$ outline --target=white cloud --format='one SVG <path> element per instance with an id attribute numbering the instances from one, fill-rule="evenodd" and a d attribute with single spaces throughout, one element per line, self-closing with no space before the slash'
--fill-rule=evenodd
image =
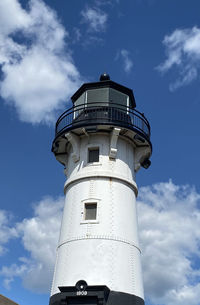
<path id="1" fill-rule="evenodd" d="M 119 4 L 120 0 L 95 0 L 95 2 L 96 6 L 100 6 L 98 7 L 105 6 L 109 6 L 107 5 L 114 6 L 115 4 Z"/>
<path id="2" fill-rule="evenodd" d="M 51 197 L 47 197 L 34 206 L 34 215 L 32 218 L 26 219 L 16 225 L 16 229 L 22 240 L 23 248 L 30 254 L 26 257 L 19 258 L 19 262 L 16 262 L 10 266 L 3 266 L 0 273 L 4 278 L 4 284 L 7 288 L 15 277 L 21 277 L 25 287 L 31 290 L 39 292 L 45 292 L 49 291 L 51 282 L 53 277 L 53 270 L 55 262 L 55 253 L 58 241 L 59 232 L 61 221 L 61 217 L 64 200 L 61 197 L 54 201 Z"/>
<path id="3" fill-rule="evenodd" d="M 31 19 L 30 18 L 30 17 L 25 10 L 23 10 L 20 4 L 17 0 L 1 0 L 0 3 L 0 27 L 1 35 L 7 35 L 16 31 L 20 29 L 25 28 L 27 29 L 30 24 Z"/>
<path id="4" fill-rule="evenodd" d="M 130 57 L 130 53 L 129 51 L 125 49 L 121 49 L 121 50 L 117 52 L 117 54 L 115 58 L 115 60 L 121 60 L 123 65 L 123 68 L 126 73 L 129 73 L 131 70 L 133 66 L 133 63 Z"/>
<path id="5" fill-rule="evenodd" d="M 198 27 L 194 27 L 190 29 L 177 29 L 170 35 L 166 35 L 164 38 L 163 43 L 166 49 L 167 59 L 161 64 L 157 68 L 160 72 L 164 73 L 173 68 L 176 67 L 179 74 L 178 78 L 173 82 L 175 83 L 170 84 L 170 90 L 173 91 L 180 87 L 188 84 L 198 77 L 198 74 L 200 66 L 200 30 Z"/>
<path id="6" fill-rule="evenodd" d="M 199 281 L 200 277 L 200 269 L 198 265 L 195 265 L 195 261 L 200 260 L 200 233 L 199 229 L 200 223 L 200 196 L 195 189 L 189 186 L 177 186 L 170 181 L 167 183 L 162 183 L 156 184 L 151 187 L 144 187 L 140 189 L 140 194 L 138 202 L 139 218 L 139 228 L 141 243 L 143 254 L 144 287 L 147 298 L 154 304 L 177 305 L 184 305 L 188 304 L 199 305 L 200 289 Z"/>
<path id="7" fill-rule="evenodd" d="M 17 232 L 15 228 L 10 227 L 11 219 L 12 218 L 10 214 L 7 212 L 3 210 L 0 210 L 0 255 L 4 255 L 7 250 L 6 246 L 5 246 L 11 238 L 17 237 Z"/>
<path id="8" fill-rule="evenodd" d="M 97 32 L 104 31 L 106 27 L 107 19 L 108 17 L 106 13 L 100 9 L 96 7 L 97 8 L 86 7 L 85 9 L 81 11 L 81 14 L 83 18 L 83 22 L 87 23 L 88 25 L 88 30 L 92 32 Z"/>
<path id="9" fill-rule="evenodd" d="M 82 36 L 80 29 L 76 27 L 74 27 L 73 30 L 73 43 L 80 42 L 80 40 Z"/>
<path id="10" fill-rule="evenodd" d="M 4 276 L 4 280 L 3 283 L 6 289 L 7 288 L 9 291 L 11 288 L 11 284 L 14 280 L 14 277 L 23 277 L 24 273 L 27 272 L 27 265 L 25 264 L 18 265 L 16 264 L 12 264 L 12 265 L 8 267 L 4 265 L 0 271 L 0 275 L 2 275 Z"/>
<path id="11" fill-rule="evenodd" d="M 131 58 L 130 60 L 130 55 L 129 51 L 128 51 L 124 49 L 121 50 L 121 55 L 123 59 L 124 63 L 124 68 L 125 72 L 130 72 L 131 69 L 133 65 Z"/>
<path id="12" fill-rule="evenodd" d="M 65 41 L 68 34 L 59 21 L 54 11 L 47 6 L 42 0 L 29 0 L 29 10 L 23 10 L 17 0 L 2 0 L 0 6 L 0 19 L 3 25 L 0 29 L 0 63 L 3 75 L 3 79 L 0 84 L 1 95 L 7 103 L 14 105 L 21 120 L 26 122 L 37 123 L 43 122 L 48 124 L 55 121 L 56 116 L 56 111 L 60 110 L 76 89 L 80 86 L 81 78 L 79 72 L 73 62 L 69 48 Z M 14 18 L 9 18 L 11 14 Z"/>

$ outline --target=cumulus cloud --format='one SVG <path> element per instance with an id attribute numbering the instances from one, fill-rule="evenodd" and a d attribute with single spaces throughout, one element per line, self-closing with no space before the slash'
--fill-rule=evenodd
<path id="1" fill-rule="evenodd" d="M 106 13 L 104 11 L 97 7 L 93 8 L 89 7 L 86 7 L 85 9 L 81 11 L 82 19 L 83 17 L 83 22 L 87 24 L 88 26 L 88 30 L 91 32 L 100 32 L 105 30 L 108 17 Z"/>
<path id="2" fill-rule="evenodd" d="M 152 186 L 141 188 L 138 202 L 140 235 L 141 244 L 143 252 L 142 258 L 143 262 L 144 282 L 146 297 L 154 304 L 177 305 L 184 305 L 189 304 L 198 305 L 200 294 L 200 271 L 198 263 L 194 264 L 200 260 L 200 233 L 199 229 L 200 223 L 200 196 L 195 189 L 188 185 L 182 186 L 175 185 L 170 181 L 167 183 L 159 183 Z"/>
<path id="3" fill-rule="evenodd" d="M 11 228 L 10 225 L 12 219 L 11 215 L 7 212 L 3 210 L 0 210 L 0 256 L 4 254 L 7 250 L 6 245 L 10 239 L 18 236 L 17 230 L 15 228 Z"/>
<path id="4" fill-rule="evenodd" d="M 9 266 L 3 266 L 1 270 L 0 271 L 0 275 L 2 275 L 4 276 L 4 280 L 3 283 L 6 289 L 7 288 L 9 291 L 11 288 L 11 284 L 13 281 L 15 276 L 16 277 L 23 277 L 24 273 L 27 272 L 28 267 L 27 264 L 24 264 L 18 265 L 14 263 L 15 264 L 13 264 Z M 19 260 L 21 260 L 20 258 Z"/>
<path id="5" fill-rule="evenodd" d="M 62 197 L 55 200 L 50 197 L 47 197 L 34 206 L 34 217 L 25 219 L 20 223 L 16 224 L 16 231 L 18 232 L 18 236 L 21 238 L 24 249 L 30 254 L 25 257 L 21 257 L 18 262 L 16 262 L 9 266 L 3 266 L 0 271 L 0 275 L 4 277 L 4 286 L 9 287 L 14 278 L 18 277 L 22 278 L 25 287 L 31 290 L 39 292 L 45 292 L 49 291 L 50 286 L 53 276 L 53 270 L 55 262 L 55 251 L 57 246 L 63 205 L 64 201 Z"/>
<path id="6" fill-rule="evenodd" d="M 117 52 L 117 54 L 115 58 L 115 60 L 121 60 L 123 65 L 123 68 L 126 73 L 129 73 L 131 70 L 133 66 L 133 63 L 130 56 L 130 52 L 129 51 L 125 49 L 121 49 L 121 50 Z"/>
<path id="7" fill-rule="evenodd" d="M 198 73 L 200 68 L 200 28 L 194 27 L 190 29 L 177 29 L 171 34 L 164 37 L 163 43 L 165 47 L 167 57 L 165 61 L 156 68 L 161 72 L 164 73 L 176 66 L 178 74 L 178 78 L 174 82 L 170 84 L 170 90 L 173 91 L 182 86 L 186 85 L 190 83 L 198 77 Z"/>
<path id="8" fill-rule="evenodd" d="M 0 5 L 0 14 L 1 18 L 0 19 L 0 23 L 1 35 L 7 35 L 19 29 L 23 28 L 27 28 L 30 23 L 30 19 L 28 14 L 27 14 L 25 10 L 23 10 L 19 2 L 15 0 L 16 1 L 10 0 L 1 0 Z M 10 17 L 10 18 L 7 17 L 11 16 Z"/>
<path id="9" fill-rule="evenodd" d="M 41 0 L 30 0 L 28 9 L 24 10 L 21 6 L 18 0 L 2 0 L 0 4 L 0 63 L 2 75 L 2 80 L 0 84 L 0 94 L 5 101 L 15 107 L 19 116 L 20 120 L 33 123 L 50 123 L 55 121 L 55 114 L 57 110 L 61 109 L 66 102 L 79 86 L 82 80 L 79 72 L 74 63 L 68 46 L 66 40 L 68 34 L 58 19 L 55 12 L 51 9 Z"/>

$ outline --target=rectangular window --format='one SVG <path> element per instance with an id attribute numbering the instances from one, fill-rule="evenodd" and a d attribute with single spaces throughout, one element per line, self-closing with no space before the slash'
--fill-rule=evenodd
<path id="1" fill-rule="evenodd" d="M 97 162 L 99 162 L 99 148 L 89 148 L 88 153 L 88 163 Z"/>
<path id="2" fill-rule="evenodd" d="M 96 220 L 97 214 L 97 203 L 85 203 L 85 214 L 84 212 L 85 218 L 84 216 L 85 220 Z"/>

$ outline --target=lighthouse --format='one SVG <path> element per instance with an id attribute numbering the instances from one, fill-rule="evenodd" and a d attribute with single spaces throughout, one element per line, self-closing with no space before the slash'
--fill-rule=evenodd
<path id="1" fill-rule="evenodd" d="M 55 131 L 55 138 L 52 145 L 52 150 L 56 158 L 64 167 L 64 172 L 67 178 L 64 185 L 65 203 L 58 245 L 50 301 L 50 305 L 86 304 L 84 305 L 144 305 L 144 297 L 141 264 L 141 251 L 138 240 L 137 214 L 136 201 L 138 190 L 135 180 L 136 172 L 142 167 L 146 169 L 151 165 L 150 159 L 152 148 L 150 140 L 150 126 L 143 113 L 137 112 L 134 95 L 132 90 L 111 80 L 108 74 L 101 74 L 99 82 L 86 83 L 81 86 L 72 97 L 72 107 L 64 112 L 57 120 Z"/>

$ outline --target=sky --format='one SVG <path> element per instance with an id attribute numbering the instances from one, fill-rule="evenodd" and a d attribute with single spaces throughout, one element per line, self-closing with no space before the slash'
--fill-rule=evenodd
<path id="1" fill-rule="evenodd" d="M 0 212 L 0 293 L 12 299 L 21 305 L 41 305 L 48 304 L 64 198 L 63 189 L 65 178 L 62 167 L 55 159 L 51 151 L 55 124 L 57 117 L 70 106 L 70 98 L 83 82 L 98 81 L 101 73 L 108 72 L 112 80 L 133 89 L 138 110 L 145 113 L 151 125 L 153 150 L 151 167 L 147 170 L 141 169 L 137 176 L 137 183 L 139 188 L 138 207 L 138 218 L 146 305 L 200 305 L 200 202 L 199 157 L 200 143 L 199 138 L 200 122 L 199 118 L 200 108 L 200 4 L 198 0 L 70 0 L 0 0 L 0 133 L 1 137 L 0 180 L 1 199 Z"/>

